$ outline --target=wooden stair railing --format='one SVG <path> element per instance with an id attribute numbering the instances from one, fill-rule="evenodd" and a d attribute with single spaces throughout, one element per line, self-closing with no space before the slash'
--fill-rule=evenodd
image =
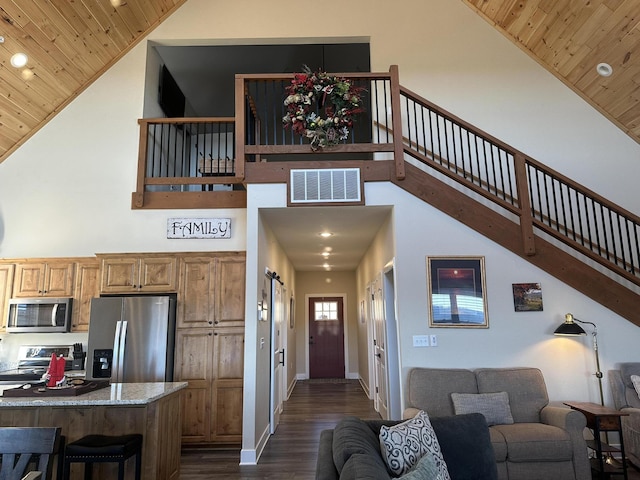
<path id="1" fill-rule="evenodd" d="M 523 252 L 535 254 L 534 230 L 542 231 L 622 277 L 640 286 L 640 218 L 557 172 L 440 108 L 409 90 L 402 88 L 404 152 L 420 163 L 454 180 L 461 185 L 491 201 L 503 209 L 517 216 L 524 233 Z"/>

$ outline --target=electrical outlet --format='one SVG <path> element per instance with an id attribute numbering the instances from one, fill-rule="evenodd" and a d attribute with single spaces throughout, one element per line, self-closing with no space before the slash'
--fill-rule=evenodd
<path id="1" fill-rule="evenodd" d="M 427 335 L 414 335 L 413 338 L 413 346 L 416 347 L 428 347 L 429 345 L 429 339 Z"/>
<path id="2" fill-rule="evenodd" d="M 438 346 L 437 335 L 430 335 L 430 344 L 432 347 L 436 347 Z"/>

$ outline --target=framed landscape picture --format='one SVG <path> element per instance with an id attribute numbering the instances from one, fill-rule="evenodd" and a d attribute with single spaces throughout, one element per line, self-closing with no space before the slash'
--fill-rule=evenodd
<path id="1" fill-rule="evenodd" d="M 427 257 L 428 296 L 429 302 L 429 327 L 489 328 L 487 310 L 484 257 Z"/>
<path id="2" fill-rule="evenodd" d="M 513 291 L 514 307 L 516 312 L 533 311 L 543 311 L 542 292 L 540 283 L 519 283 L 517 284 L 512 284 Z"/>

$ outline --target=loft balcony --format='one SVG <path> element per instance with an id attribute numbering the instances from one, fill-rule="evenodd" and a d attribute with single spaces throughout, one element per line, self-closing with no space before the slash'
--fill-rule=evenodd
<path id="1" fill-rule="evenodd" d="M 336 74 L 363 88 L 366 113 L 359 116 L 347 139 L 335 146 L 312 151 L 308 141 L 283 126 L 285 87 L 295 78 L 293 74 L 237 75 L 235 81 L 235 118 L 165 118 L 140 120 L 140 141 L 137 188 L 132 197 L 132 209 L 241 208 L 246 206 L 246 185 L 252 183 L 289 183 L 291 169 L 314 169 L 357 168 L 362 181 L 390 181 L 540 267 L 635 323 L 640 289 L 640 218 L 552 169 L 401 86 L 397 66 L 384 73 L 356 73 Z"/>

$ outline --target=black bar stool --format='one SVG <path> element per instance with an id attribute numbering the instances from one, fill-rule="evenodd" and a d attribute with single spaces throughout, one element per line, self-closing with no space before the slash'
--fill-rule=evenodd
<path id="1" fill-rule="evenodd" d="M 141 480 L 141 457 L 143 436 L 139 433 L 120 436 L 88 435 L 76 441 L 67 444 L 64 453 L 64 480 L 69 480 L 71 463 L 84 463 L 84 479 L 88 480 L 92 478 L 93 463 L 118 462 L 118 480 L 124 480 L 125 464 L 126 460 L 135 455 L 135 480 Z"/>

